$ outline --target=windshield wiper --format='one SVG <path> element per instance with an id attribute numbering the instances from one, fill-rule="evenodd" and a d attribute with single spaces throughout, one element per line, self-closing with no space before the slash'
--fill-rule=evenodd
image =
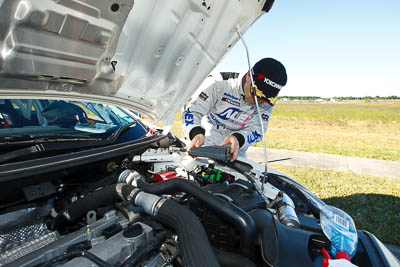
<path id="1" fill-rule="evenodd" d="M 33 154 L 51 151 L 81 148 L 85 147 L 107 145 L 114 143 L 117 138 L 126 130 L 137 124 L 135 123 L 130 123 L 117 129 L 105 140 L 88 136 L 76 135 L 69 135 L 59 134 L 35 136 L 26 135 L 1 138 L 0 145 L 15 145 L 36 144 L 33 146 L 27 147 L 2 154 L 0 160 L 0 164 L 15 159 Z"/>
<path id="2" fill-rule="evenodd" d="M 88 141 L 101 141 L 101 138 L 96 138 L 91 136 L 79 135 L 52 134 L 48 135 L 22 135 L 10 136 L 0 137 L 0 146 L 7 145 L 23 145 L 47 143 L 56 142 L 65 142 Z"/>
<path id="3" fill-rule="evenodd" d="M 127 124 L 120 127 L 113 132 L 106 140 L 107 140 L 113 143 L 123 132 L 134 126 L 136 126 L 137 123 L 136 122 L 132 122 L 132 123 Z"/>
<path id="4" fill-rule="evenodd" d="M 45 151 L 45 149 L 43 145 L 41 144 L 33 146 L 26 148 L 20 149 L 10 152 L 1 155 L 0 163 L 3 163 L 9 161 L 13 159 L 19 158 L 24 156 L 41 152 Z"/>
<path id="5" fill-rule="evenodd" d="M 0 155 L 0 164 L 15 159 L 27 156 L 34 154 L 52 151 L 67 150 L 71 150 L 86 147 L 96 146 L 103 143 L 103 139 L 93 138 L 86 138 L 56 139 L 39 139 L 31 140 L 39 143 L 32 146 L 16 150 Z M 25 142 L 24 140 L 23 144 L 30 144 Z"/>
<path id="6" fill-rule="evenodd" d="M 63 150 L 68 149 L 72 149 L 84 146 L 92 146 L 102 140 L 101 138 L 96 138 L 88 136 L 74 135 L 53 134 L 51 135 L 34 135 L 36 136 L 29 135 L 9 136 L 0 138 L 0 146 L 15 146 L 35 144 L 35 145 L 25 148 L 15 150 L 1 155 L 0 164 L 18 158 L 30 155 L 47 151 Z"/>

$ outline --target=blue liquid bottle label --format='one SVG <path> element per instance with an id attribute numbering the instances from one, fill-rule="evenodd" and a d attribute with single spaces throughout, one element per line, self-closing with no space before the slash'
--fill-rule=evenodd
<path id="1" fill-rule="evenodd" d="M 351 229 L 350 228 L 350 226 L 349 221 L 342 217 L 336 214 L 334 214 L 334 222 L 338 225 L 342 227 L 347 230 Z"/>

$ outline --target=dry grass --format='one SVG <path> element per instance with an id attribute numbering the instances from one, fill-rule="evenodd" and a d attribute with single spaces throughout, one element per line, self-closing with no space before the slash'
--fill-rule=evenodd
<path id="1" fill-rule="evenodd" d="M 266 137 L 267 147 L 272 148 L 332 154 L 389 160 L 400 161 L 400 101 L 394 101 L 385 103 L 371 102 L 335 103 L 320 104 L 312 103 L 278 102 L 273 112 Z M 182 127 L 180 119 L 180 112 L 175 117 L 172 132 L 182 138 Z M 261 142 L 255 146 L 263 146 Z"/>
<path id="2" fill-rule="evenodd" d="M 400 122 L 400 101 L 396 100 L 392 101 L 369 102 L 361 101 L 352 101 L 327 103 L 305 102 L 289 102 L 279 101 L 274 109 L 274 115 L 286 117 L 307 118 L 322 120 L 338 121 L 366 121 L 386 123 L 395 121 Z"/>
<path id="3" fill-rule="evenodd" d="M 386 123 L 366 121 L 336 120 L 327 120 L 277 116 L 273 115 L 266 135 L 267 147 L 271 148 L 295 150 L 299 151 L 314 152 L 378 159 L 400 161 L 400 122 L 390 122 Z M 262 142 L 255 145 L 262 146 Z"/>
<path id="4" fill-rule="evenodd" d="M 400 161 L 400 101 L 390 103 L 369 103 L 337 104 L 289 103 L 279 102 L 276 106 L 274 110 L 266 137 L 267 141 L 267 147 L 272 148 L 285 149 L 301 151 L 325 153 L 350 156 L 388 160 Z M 256 146 L 263 146 L 259 142 Z"/>

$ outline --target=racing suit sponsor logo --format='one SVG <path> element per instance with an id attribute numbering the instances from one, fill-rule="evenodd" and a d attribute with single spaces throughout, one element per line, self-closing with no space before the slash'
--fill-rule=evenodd
<path id="1" fill-rule="evenodd" d="M 224 97 L 220 100 L 226 102 L 235 106 L 240 106 L 240 102 L 230 99 L 226 97 Z"/>
<path id="2" fill-rule="evenodd" d="M 209 120 L 210 123 L 215 125 L 225 127 L 225 125 L 219 121 L 218 120 L 213 114 L 209 114 L 209 116 L 207 116 Z"/>
<path id="3" fill-rule="evenodd" d="M 247 124 L 245 123 L 250 120 L 250 116 L 246 116 L 248 117 L 244 118 L 242 122 L 237 123 L 235 124 L 243 127 Z M 243 116 L 238 116 L 241 117 Z M 243 113 L 242 115 L 244 115 Z"/>
<path id="4" fill-rule="evenodd" d="M 261 118 L 266 121 L 268 121 L 269 117 L 268 114 L 264 113 L 261 115 Z"/>
<path id="5" fill-rule="evenodd" d="M 223 120 L 228 120 L 232 117 L 236 115 L 237 113 L 241 112 L 240 109 L 234 108 L 228 108 L 222 112 L 218 114 L 216 114 L 217 116 Z"/>
<path id="6" fill-rule="evenodd" d="M 252 131 L 250 135 L 247 136 L 247 141 L 249 145 L 250 143 L 250 145 L 258 141 L 259 138 L 261 138 L 261 135 L 256 131 Z"/>
<path id="7" fill-rule="evenodd" d="M 208 99 L 208 95 L 206 93 L 202 92 L 199 96 L 200 99 L 204 101 Z"/>
<path id="8" fill-rule="evenodd" d="M 224 93 L 224 96 L 231 98 L 234 100 L 240 101 L 240 99 L 239 98 L 232 95 L 228 93 Z"/>
<path id="9" fill-rule="evenodd" d="M 189 109 L 188 108 L 184 117 L 185 119 L 185 126 L 192 125 L 194 124 L 194 117 L 192 113 L 191 113 Z"/>

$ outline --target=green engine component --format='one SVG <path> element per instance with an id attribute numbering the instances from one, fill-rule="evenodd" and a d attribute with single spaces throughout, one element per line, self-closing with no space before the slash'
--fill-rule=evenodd
<path id="1" fill-rule="evenodd" d="M 202 166 L 200 171 L 198 171 L 196 177 L 198 177 L 199 182 L 203 184 L 212 183 L 220 183 L 227 182 L 229 183 L 234 182 L 235 177 L 227 173 L 210 166 L 209 167 L 205 166 Z"/>

